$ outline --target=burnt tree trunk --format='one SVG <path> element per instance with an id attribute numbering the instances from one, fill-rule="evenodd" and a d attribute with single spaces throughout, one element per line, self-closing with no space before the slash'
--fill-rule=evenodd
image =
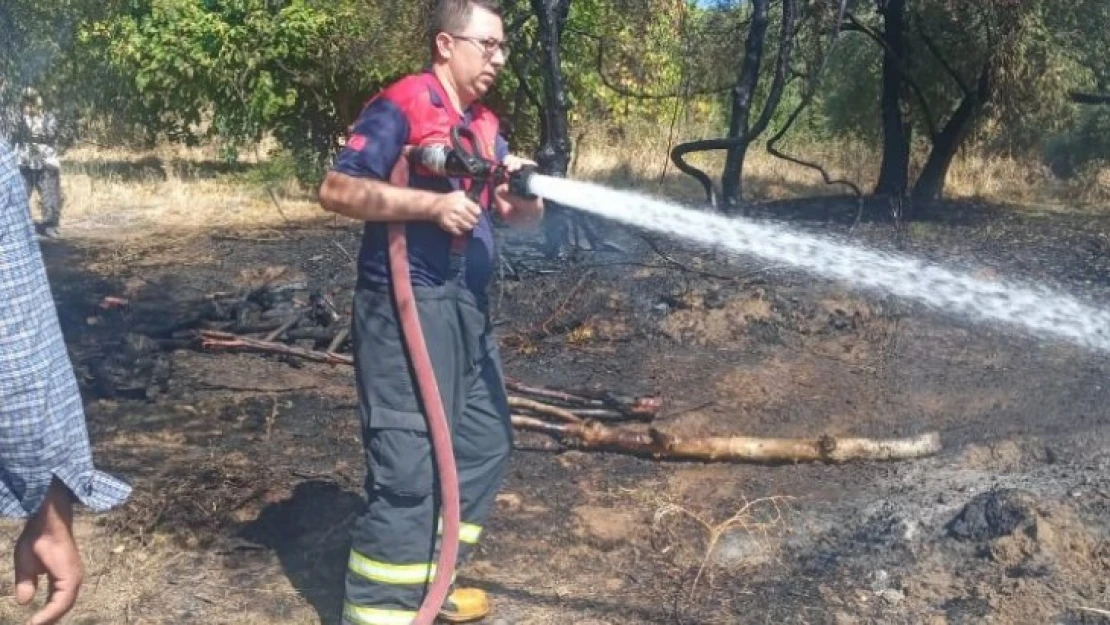
<path id="1" fill-rule="evenodd" d="M 990 66 L 988 63 L 981 72 L 975 89 L 968 90 L 952 115 L 935 139 L 921 174 L 915 184 L 912 193 L 913 201 L 934 201 L 940 199 L 943 192 L 948 171 L 959 148 L 970 131 L 979 113 L 990 94 Z"/>
<path id="2" fill-rule="evenodd" d="M 907 193 L 910 155 L 911 128 L 904 110 L 904 79 L 901 67 L 906 57 L 905 24 L 906 0 L 877 0 L 879 10 L 884 20 L 883 40 L 885 44 L 882 71 L 881 110 L 883 137 L 883 153 L 878 183 L 875 190 L 875 194 L 902 197 Z"/>
<path id="3" fill-rule="evenodd" d="M 562 36 L 569 12 L 570 0 L 530 0 L 533 11 L 537 18 L 540 49 L 540 66 L 543 83 L 543 97 L 541 111 L 540 147 L 535 157 L 541 173 L 565 178 L 570 160 L 570 143 L 568 118 L 569 100 L 561 67 L 560 51 Z M 548 255 L 555 255 L 569 239 L 572 217 L 566 208 L 547 202 L 544 230 Z"/>
<path id="4" fill-rule="evenodd" d="M 752 102 L 760 77 L 768 19 L 768 10 L 769 0 L 751 0 L 752 10 L 751 24 L 746 43 L 745 55 L 740 70 L 737 84 L 732 91 L 731 117 L 728 138 L 739 140 L 728 149 L 721 181 L 722 187 L 721 208 L 728 213 L 741 203 L 742 188 L 741 175 L 750 139 L 750 117 Z"/>

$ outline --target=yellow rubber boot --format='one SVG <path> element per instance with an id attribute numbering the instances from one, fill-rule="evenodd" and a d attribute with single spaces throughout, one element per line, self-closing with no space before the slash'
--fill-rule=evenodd
<path id="1" fill-rule="evenodd" d="M 490 605 L 486 592 L 475 588 L 457 588 L 452 591 L 439 611 L 438 620 L 443 623 L 468 623 L 482 619 L 490 613 Z"/>

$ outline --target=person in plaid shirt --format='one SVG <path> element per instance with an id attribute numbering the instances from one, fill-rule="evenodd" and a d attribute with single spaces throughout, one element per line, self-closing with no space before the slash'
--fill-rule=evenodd
<path id="1" fill-rule="evenodd" d="M 72 609 L 84 574 L 81 559 L 72 531 L 73 505 L 78 502 L 99 513 L 126 502 L 131 486 L 94 468 L 81 397 L 65 345 L 29 209 L 26 190 L 11 146 L 0 140 L 0 515 L 27 519 L 14 547 L 15 597 L 20 604 L 29 604 L 43 575 L 49 583 L 48 602 L 28 621 L 32 625 L 52 625 Z"/>

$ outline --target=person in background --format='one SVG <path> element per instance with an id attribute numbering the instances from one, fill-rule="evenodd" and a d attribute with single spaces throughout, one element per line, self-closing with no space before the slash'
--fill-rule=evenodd
<path id="1" fill-rule="evenodd" d="M 42 97 L 35 89 L 28 87 L 24 91 L 21 103 L 22 107 L 13 132 L 13 143 L 19 155 L 19 166 L 29 198 L 34 190 L 38 190 L 42 211 L 42 219 L 39 230 L 42 236 L 53 239 L 59 236 L 59 226 L 63 200 L 60 177 L 61 171 L 59 152 L 59 126 L 56 116 L 45 109 Z"/>
<path id="2" fill-rule="evenodd" d="M 83 565 L 72 529 L 74 503 L 80 503 L 99 513 L 126 502 L 131 486 L 94 468 L 81 396 L 63 337 L 31 216 L 28 200 L 12 148 L 8 143 L 0 140 L 0 516 L 27 519 L 14 547 L 15 599 L 20 605 L 30 604 L 44 575 L 49 587 L 45 604 L 29 618 L 28 625 L 53 625 L 69 612 L 76 603 L 83 577 Z"/>

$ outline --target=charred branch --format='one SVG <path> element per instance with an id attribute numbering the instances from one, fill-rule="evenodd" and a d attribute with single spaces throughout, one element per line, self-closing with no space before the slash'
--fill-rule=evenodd
<path id="1" fill-rule="evenodd" d="M 749 144 L 764 132 L 778 106 L 785 88 L 791 77 L 791 60 L 798 31 L 798 10 L 796 0 L 783 0 L 781 25 L 776 66 L 767 98 L 754 124 L 751 119 L 753 100 L 759 83 L 764 56 L 769 0 L 753 0 L 750 26 L 736 86 L 732 90 L 732 108 L 728 137 L 687 142 L 674 147 L 670 156 L 676 167 L 699 182 L 705 191 L 707 202 L 715 209 L 723 202 L 723 208 L 730 208 L 741 203 L 743 166 Z M 686 159 L 687 154 L 711 150 L 727 150 L 727 156 L 721 179 L 720 194 L 706 173 L 690 164 Z"/>
<path id="2" fill-rule="evenodd" d="M 550 435 L 565 445 L 587 450 L 610 451 L 654 459 L 760 463 L 877 461 L 906 460 L 934 454 L 940 449 L 939 437 L 933 432 L 915 438 L 884 440 L 822 436 L 815 439 L 756 438 L 748 436 L 685 438 L 665 433 L 655 428 L 637 430 L 611 427 L 600 421 L 652 420 L 664 405 L 660 397 L 650 396 L 630 398 L 597 391 L 553 389 L 525 384 L 510 378 L 506 380 L 509 406 L 514 412 L 511 419 L 515 428 Z M 346 355 L 309 350 L 269 341 L 220 332 L 202 331 L 198 334 L 203 348 L 240 349 L 291 356 L 328 364 L 353 365 L 353 358 Z M 279 389 L 266 388 L 266 392 L 275 392 Z"/>
<path id="3" fill-rule="evenodd" d="M 288 355 L 312 361 L 335 365 L 336 364 L 353 365 L 353 357 L 347 355 L 315 351 L 286 344 L 227 333 L 208 330 L 201 330 L 199 334 L 202 346 L 207 349 L 216 348 L 234 348 L 258 352 Z"/>
<path id="4" fill-rule="evenodd" d="M 806 87 L 798 106 L 794 109 L 778 132 L 767 142 L 766 146 L 769 153 L 779 158 L 807 168 L 816 170 L 821 176 L 826 185 L 838 184 L 848 187 L 858 197 L 862 197 L 862 192 L 857 185 L 845 179 L 833 179 L 825 169 L 818 164 L 788 155 L 779 150 L 776 145 L 786 135 L 805 108 L 811 104 L 816 95 L 824 69 L 840 36 L 843 17 L 847 0 L 841 0 L 833 31 L 830 36 L 830 47 L 808 76 L 803 75 L 806 79 Z"/>
<path id="5" fill-rule="evenodd" d="M 935 138 L 933 146 L 920 175 L 914 186 L 912 196 L 915 201 L 932 201 L 939 198 L 943 190 L 947 174 L 956 153 L 973 126 L 976 118 L 985 103 L 990 98 L 991 84 L 991 68 L 988 63 L 980 73 L 976 90 L 967 92 L 939 135 Z"/>
<path id="6" fill-rule="evenodd" d="M 567 33 L 572 33 L 594 41 L 597 48 L 595 59 L 595 69 L 604 87 L 624 97 L 642 100 L 666 100 L 678 98 L 697 97 L 724 94 L 735 88 L 735 84 L 723 86 L 655 93 L 634 90 L 617 84 L 605 71 L 604 65 L 605 53 L 605 41 L 603 37 L 578 29 L 568 29 Z"/>

